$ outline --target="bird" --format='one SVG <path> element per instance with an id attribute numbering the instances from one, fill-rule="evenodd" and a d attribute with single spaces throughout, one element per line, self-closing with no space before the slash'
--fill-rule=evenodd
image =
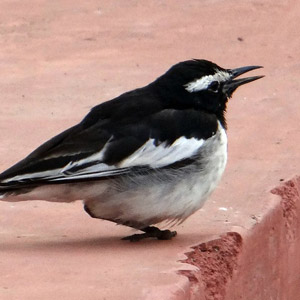
<path id="1" fill-rule="evenodd" d="M 156 225 L 164 222 L 169 225 L 180 224 L 202 207 L 217 186 L 225 169 L 227 158 L 227 133 L 226 112 L 228 101 L 238 87 L 264 77 L 256 76 L 241 78 L 236 78 L 245 73 L 263 67 L 254 65 L 230 69 L 225 69 L 210 61 L 202 59 L 190 59 L 176 64 L 151 83 L 143 87 L 126 92 L 115 98 L 97 105 L 77 124 L 52 138 L 44 143 L 22 160 L 0 174 L 0 197 L 2 201 L 11 201 L 42 200 L 56 202 L 70 202 L 81 200 L 85 211 L 92 217 L 131 227 L 142 232 L 122 238 L 131 241 L 137 241 L 147 238 L 155 238 L 159 240 L 171 240 L 178 232 L 167 229 L 162 230 Z"/>

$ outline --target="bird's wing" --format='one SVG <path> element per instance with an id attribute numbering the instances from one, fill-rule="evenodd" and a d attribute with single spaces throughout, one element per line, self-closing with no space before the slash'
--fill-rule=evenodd
<path id="1" fill-rule="evenodd" d="M 216 117 L 194 110 L 181 110 L 165 109 L 142 118 L 126 118 L 115 120 L 102 118 L 98 119 L 93 114 L 93 121 L 89 118 L 85 118 L 81 123 L 69 129 L 45 143 L 23 160 L 0 175 L 0 187 L 8 186 L 15 187 L 34 184 L 61 183 L 84 180 L 92 180 L 110 177 L 132 172 L 137 168 L 155 169 L 173 165 L 178 162 L 188 159 L 198 153 L 208 138 L 216 133 L 218 125 Z"/>

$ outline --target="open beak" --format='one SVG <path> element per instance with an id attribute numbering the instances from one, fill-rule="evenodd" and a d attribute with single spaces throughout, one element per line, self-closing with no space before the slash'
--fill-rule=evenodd
<path id="1" fill-rule="evenodd" d="M 262 66 L 245 66 L 247 67 L 242 67 L 234 69 L 228 70 L 232 75 L 232 77 L 224 84 L 223 89 L 223 91 L 229 98 L 235 90 L 240 86 L 247 83 L 251 82 L 264 77 L 265 76 L 254 76 L 233 80 L 237 77 L 245 73 L 256 69 L 263 68 Z"/>

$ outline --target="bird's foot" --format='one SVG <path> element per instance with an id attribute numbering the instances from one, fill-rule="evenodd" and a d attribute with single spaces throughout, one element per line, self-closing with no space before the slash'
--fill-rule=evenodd
<path id="1" fill-rule="evenodd" d="M 136 242 L 141 240 L 145 238 L 156 238 L 159 240 L 170 240 L 177 235 L 177 232 L 175 231 L 165 230 L 161 230 L 158 228 L 153 226 L 149 226 L 142 229 L 141 230 L 145 232 L 142 234 L 136 234 L 122 238 L 122 240 L 128 240 L 131 242 Z"/>

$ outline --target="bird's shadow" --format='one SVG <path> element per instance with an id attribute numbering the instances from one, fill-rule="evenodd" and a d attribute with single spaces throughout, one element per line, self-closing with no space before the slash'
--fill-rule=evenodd
<path id="1" fill-rule="evenodd" d="M 21 238 L 14 240 L 0 242 L 0 252 L 6 252 L 48 251 L 68 251 L 75 250 L 73 251 L 88 250 L 115 249 L 119 248 L 123 251 L 127 251 L 139 249 L 147 249 L 150 247 L 162 247 L 178 245 L 181 246 L 194 244 L 196 240 L 198 241 L 206 237 L 192 234 L 185 234 L 167 241 L 152 239 L 146 239 L 136 242 L 131 242 L 122 240 L 122 236 L 107 236 L 80 238 L 73 239 L 68 237 L 60 238 L 42 239 L 44 240 L 34 239 L 36 240 Z"/>
<path id="2" fill-rule="evenodd" d="M 52 249 L 55 250 L 63 250 L 63 251 L 72 249 L 76 250 L 89 248 L 90 249 L 97 248 L 101 248 L 120 247 L 120 244 L 124 244 L 121 246 L 125 246 L 129 243 L 124 243 L 120 237 L 111 236 L 111 237 L 106 236 L 104 237 L 98 237 L 78 238 L 74 239 L 66 237 L 64 238 L 55 238 L 39 240 L 29 240 L 25 238 L 20 238 L 17 240 L 6 241 L 0 243 L 0 251 L 16 251 L 14 252 L 23 251 L 28 251 L 29 249 L 33 251 L 40 251 Z"/>

